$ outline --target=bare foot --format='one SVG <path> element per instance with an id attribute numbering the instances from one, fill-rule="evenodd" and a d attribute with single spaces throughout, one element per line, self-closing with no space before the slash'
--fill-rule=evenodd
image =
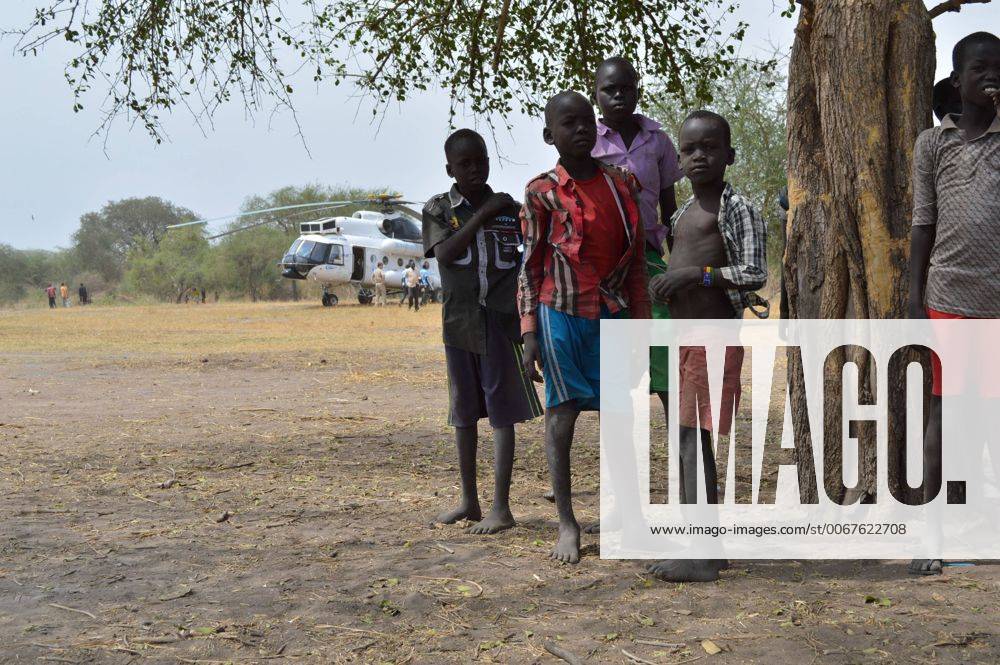
<path id="1" fill-rule="evenodd" d="M 910 564 L 908 573 L 912 575 L 938 575 L 942 574 L 942 560 L 938 559 L 913 559 Z"/>
<path id="2" fill-rule="evenodd" d="M 511 528 L 517 524 L 509 509 L 505 509 L 501 511 L 492 510 L 487 514 L 485 518 L 470 527 L 466 532 L 477 535 L 492 534 Z"/>
<path id="3" fill-rule="evenodd" d="M 578 526 L 566 526 L 560 525 L 558 539 L 554 548 L 550 554 L 550 558 L 560 562 L 576 564 L 580 559 L 580 530 Z"/>
<path id="4" fill-rule="evenodd" d="M 441 513 L 434 518 L 433 523 L 452 524 L 461 520 L 468 520 L 477 522 L 482 519 L 481 509 L 478 504 L 470 506 L 462 504 L 455 509 Z"/>
<path id="5" fill-rule="evenodd" d="M 664 560 L 648 565 L 647 571 L 663 581 L 674 582 L 707 582 L 719 579 L 719 564 L 721 560 Z"/>
<path id="6" fill-rule="evenodd" d="M 601 530 L 600 521 L 592 523 L 583 529 L 583 533 L 588 534 L 600 534 Z"/>

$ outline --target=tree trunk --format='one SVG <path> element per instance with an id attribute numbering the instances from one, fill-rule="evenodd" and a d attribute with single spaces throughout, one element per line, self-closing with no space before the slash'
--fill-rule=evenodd
<path id="1" fill-rule="evenodd" d="M 817 0 L 801 7 L 789 70 L 788 121 L 790 207 L 784 265 L 790 318 L 901 318 L 906 313 L 909 234 L 912 207 L 911 172 L 913 145 L 920 131 L 931 125 L 931 95 L 935 65 L 934 36 L 928 11 L 921 0 Z M 793 409 L 804 415 L 806 400 L 797 369 L 789 366 Z M 858 356 L 863 398 L 870 398 L 875 388 L 867 361 Z M 841 450 L 825 452 L 824 466 L 839 479 Z M 874 496 L 876 484 L 875 474 L 863 474 L 860 486 Z M 840 377 L 826 377 L 824 384 L 834 391 Z M 890 390 L 903 390 L 902 382 L 891 381 Z"/>

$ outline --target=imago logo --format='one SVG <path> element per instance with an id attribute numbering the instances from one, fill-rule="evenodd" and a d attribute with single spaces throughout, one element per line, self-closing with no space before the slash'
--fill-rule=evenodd
<path id="1" fill-rule="evenodd" d="M 902 504 L 921 505 L 935 499 L 942 488 L 942 445 L 940 407 L 932 397 L 918 407 L 925 424 L 923 455 L 913 460 L 907 453 L 907 392 L 910 387 L 909 365 L 921 368 L 912 387 L 926 398 L 931 396 L 932 350 L 922 345 L 905 345 L 892 351 L 886 363 L 877 363 L 872 351 L 860 345 L 843 345 L 830 350 L 820 368 L 822 377 L 818 390 L 806 383 L 802 346 L 775 346 L 770 392 L 765 394 L 767 419 L 761 457 L 754 469 L 751 445 L 731 445 L 732 441 L 749 441 L 754 391 L 742 388 L 743 376 L 752 376 L 752 349 L 744 346 L 678 346 L 678 362 L 669 380 L 678 387 L 679 453 L 682 489 L 680 502 L 697 502 L 696 483 L 684 484 L 685 477 L 693 477 L 694 456 L 700 455 L 708 476 L 705 500 L 717 504 L 717 494 L 724 493 L 728 467 L 734 464 L 736 477 L 758 478 L 756 485 L 743 483 L 733 490 L 736 504 L 775 504 L 776 486 L 763 481 L 779 477 L 780 467 L 792 467 L 799 482 L 799 494 L 801 503 L 818 503 L 820 497 L 809 488 L 820 487 L 831 501 L 841 503 L 845 497 L 871 503 L 879 500 L 877 487 L 865 492 L 861 482 L 885 473 L 890 495 Z M 879 468 L 877 450 L 879 420 L 874 418 L 847 418 L 844 406 L 878 407 L 876 396 L 880 380 L 888 385 L 883 407 L 888 449 L 885 466 Z M 846 448 L 853 445 L 860 468 L 852 485 L 845 481 L 842 461 Z M 853 366 L 860 378 L 853 396 L 844 395 L 844 367 Z M 964 503 L 965 481 L 948 481 L 948 503 Z M 786 404 L 790 406 L 792 446 L 786 446 L 781 434 Z M 807 415 L 812 401 L 821 402 L 822 416 L 818 433 Z M 709 376 L 707 356 L 714 349 L 723 359 L 721 371 Z M 920 484 L 908 485 L 908 466 L 913 464 L 922 470 Z M 711 385 L 722 385 L 721 397 L 712 400 Z M 820 478 L 816 458 L 825 460 Z M 718 421 L 711 420 L 718 411 Z"/>
<path id="2" fill-rule="evenodd" d="M 1000 337 L 1000 321 L 974 321 L 692 321 L 605 321 L 601 329 L 601 556 L 644 557 L 662 555 L 666 535 L 689 538 L 694 551 L 714 556 L 706 538 L 736 549 L 732 555 L 750 558 L 911 558 L 920 554 L 957 557 L 1000 557 L 1000 531 L 995 516 L 1000 500 L 1000 356 L 991 341 Z M 651 396 L 652 375 L 662 377 Z"/>

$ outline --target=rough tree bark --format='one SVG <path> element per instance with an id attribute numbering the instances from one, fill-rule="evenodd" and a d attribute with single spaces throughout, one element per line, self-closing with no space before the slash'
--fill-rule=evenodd
<path id="1" fill-rule="evenodd" d="M 920 131 L 931 125 L 931 95 L 935 65 L 935 46 L 930 14 L 921 0 L 812 0 L 801 7 L 790 64 L 788 126 L 790 208 L 784 266 L 790 318 L 901 318 L 905 314 L 909 233 L 912 204 L 910 172 L 914 142 Z M 860 496 L 841 496 L 827 483 L 832 499 L 849 502 L 875 494 L 875 473 L 862 474 Z M 805 396 L 797 368 L 789 366 L 793 409 L 805 416 Z M 875 385 L 870 379 L 874 369 L 861 357 L 854 357 L 859 364 L 863 398 L 870 401 Z M 828 477 L 839 478 L 841 466 L 840 448 L 825 452 L 824 463 Z M 839 394 L 839 377 L 826 377 L 825 388 Z M 800 478 L 818 493 L 815 480 Z M 903 389 L 899 382 L 891 382 L 890 390 Z M 839 409 L 826 420 L 840 419 Z M 836 423 L 823 423 L 826 431 Z"/>

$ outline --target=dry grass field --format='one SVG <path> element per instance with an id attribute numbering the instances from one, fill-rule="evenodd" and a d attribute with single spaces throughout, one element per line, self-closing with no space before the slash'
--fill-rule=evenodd
<path id="1" fill-rule="evenodd" d="M 666 585 L 646 575 L 640 562 L 601 561 L 595 536 L 584 536 L 584 558 L 578 566 L 557 565 L 547 558 L 556 527 L 554 508 L 540 497 L 548 483 L 539 422 L 520 427 L 512 500 L 518 527 L 488 538 L 465 534 L 461 526 L 431 527 L 428 518 L 457 499 L 457 470 L 446 406 L 440 311 L 292 303 L 69 308 L 0 312 L 0 663 L 558 663 L 544 645 L 556 644 L 585 663 L 767 663 L 1000 663 L 1000 570 L 991 565 L 949 569 L 939 578 L 908 578 L 904 562 L 737 562 L 718 582 L 705 585 Z M 582 520 L 597 516 L 597 418 L 582 417 L 574 456 L 575 492 Z M 480 488 L 484 500 L 492 492 L 490 432 L 481 431 Z"/>

